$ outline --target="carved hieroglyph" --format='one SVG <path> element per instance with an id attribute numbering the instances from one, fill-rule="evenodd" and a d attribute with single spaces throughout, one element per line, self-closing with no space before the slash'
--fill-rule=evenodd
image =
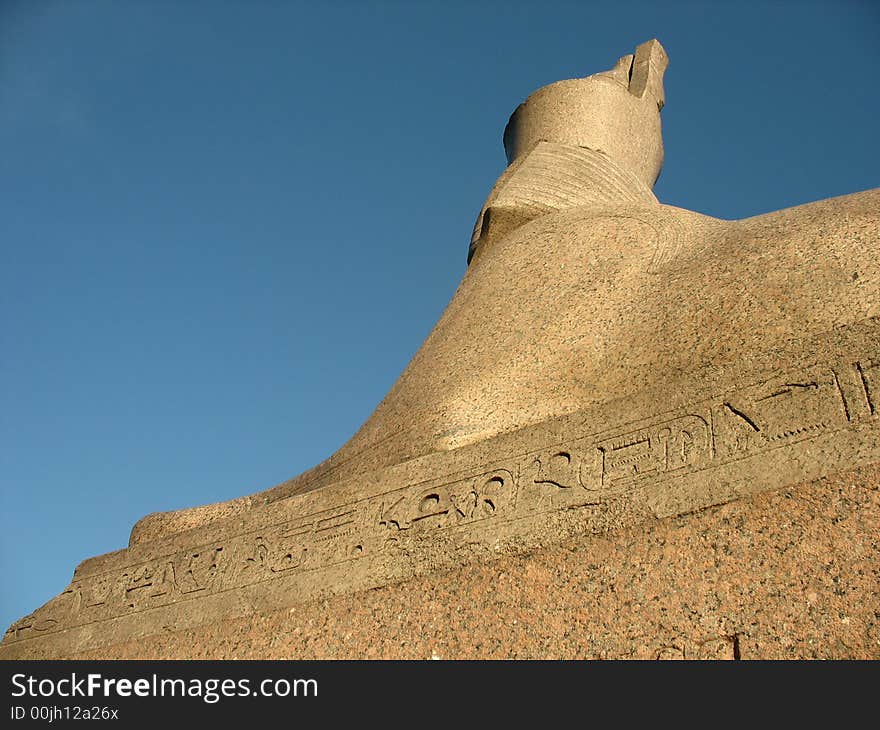
<path id="1" fill-rule="evenodd" d="M 460 563 L 534 548 L 576 533 L 605 533 L 646 520 L 676 515 L 880 459 L 880 191 L 869 191 L 741 221 L 723 221 L 658 203 L 651 190 L 662 163 L 660 124 L 666 54 L 653 40 L 603 74 L 551 84 L 532 95 L 513 115 L 504 136 L 509 163 L 477 217 L 465 279 L 437 326 L 372 417 L 336 455 L 291 482 L 232 502 L 147 517 L 134 528 L 129 548 L 83 562 L 66 591 L 8 629 L 0 657 L 58 656 L 255 611 L 267 611 L 337 593 L 373 587 Z"/>

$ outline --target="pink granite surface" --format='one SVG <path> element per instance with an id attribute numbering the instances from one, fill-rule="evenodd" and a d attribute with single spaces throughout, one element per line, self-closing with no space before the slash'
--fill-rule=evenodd
<path id="1" fill-rule="evenodd" d="M 70 658 L 181 658 L 532 659 L 703 658 L 707 659 L 880 658 L 880 463 L 801 485 L 599 537 L 585 536 L 525 555 L 502 557 L 496 560 L 259 616 L 250 616 L 84 653 Z"/>

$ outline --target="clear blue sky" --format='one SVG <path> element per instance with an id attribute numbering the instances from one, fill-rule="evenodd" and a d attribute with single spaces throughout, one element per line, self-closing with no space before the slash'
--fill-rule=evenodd
<path id="1" fill-rule="evenodd" d="M 661 201 L 725 218 L 737 218 L 880 186 L 880 2 L 659 3 L 617 2 L 180 2 L 0 0 L 0 507 L 0 623 L 4 627 L 65 588 L 79 560 L 125 546 L 132 524 L 145 514 L 237 497 L 294 476 L 334 452 L 370 414 L 429 332 L 463 275 L 471 227 L 485 197 L 504 164 L 501 135 L 508 116 L 527 94 L 548 82 L 601 71 L 644 40 L 657 36 L 670 54 L 664 126 L 667 161 L 656 191 Z"/>

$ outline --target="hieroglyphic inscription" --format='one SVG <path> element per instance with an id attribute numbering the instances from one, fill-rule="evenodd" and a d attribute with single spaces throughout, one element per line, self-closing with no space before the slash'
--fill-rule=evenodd
<path id="1" fill-rule="evenodd" d="M 39 610 L 14 622 L 6 631 L 6 640 L 14 640 L 24 638 L 28 638 L 33 635 L 46 634 L 66 628 L 79 615 L 82 604 L 82 596 L 78 587 L 74 584 L 59 595 L 53 598 Z"/>
<path id="2" fill-rule="evenodd" d="M 221 544 L 209 544 L 129 567 L 122 571 L 87 576 L 75 581 L 66 592 L 33 614 L 15 623 L 6 634 L 9 639 L 25 638 L 214 593 L 250 585 L 306 570 L 312 570 L 367 556 L 387 545 L 387 533 L 464 525 L 499 516 L 511 516 L 517 495 L 514 475 L 509 470 L 499 469 L 444 483 L 434 482 L 406 487 L 336 508 L 234 537 Z"/>
<path id="3" fill-rule="evenodd" d="M 589 439 L 583 439 L 572 444 L 544 450 L 528 457 L 524 460 L 522 472 L 526 474 L 520 499 L 524 508 L 530 511 L 537 512 L 596 503 L 600 500 L 593 477 L 594 465 L 591 460 L 593 445 Z"/>
<path id="4" fill-rule="evenodd" d="M 672 419 L 647 421 L 644 426 L 601 438 L 589 437 L 537 453 L 531 458 L 524 488 L 532 488 L 532 498 L 527 492 L 521 498 L 522 504 L 529 504 L 537 511 L 597 503 L 606 498 L 663 479 L 716 466 L 814 437 L 846 426 L 851 419 L 841 390 L 837 373 L 829 367 L 813 366 L 780 376 L 697 405 L 689 412 Z M 863 387 L 868 399 L 872 382 L 880 389 L 880 369 L 873 360 L 868 360 L 873 378 Z"/>
<path id="5" fill-rule="evenodd" d="M 178 582 L 174 561 L 159 561 L 155 563 L 140 566 L 129 573 L 125 573 L 118 585 L 121 590 L 119 597 L 128 609 L 140 609 L 149 607 L 155 598 L 173 594 L 177 588 Z M 195 581 L 192 575 L 192 568 L 189 568 L 189 573 L 184 575 L 188 580 L 188 588 L 182 588 L 180 593 L 193 592 Z M 86 583 L 80 590 L 87 590 L 92 587 Z M 101 604 L 106 602 L 106 597 Z"/>
<path id="6" fill-rule="evenodd" d="M 469 523 L 493 517 L 499 513 L 510 513 L 515 503 L 516 494 L 513 474 L 508 470 L 498 470 L 436 488 L 431 487 L 418 491 L 404 490 L 403 494 L 395 494 L 384 500 L 380 511 L 379 524 L 395 531 L 444 527 Z"/>
<path id="7" fill-rule="evenodd" d="M 533 456 L 529 463 L 533 496 L 531 502 L 537 510 L 596 504 L 612 495 L 622 493 L 645 481 L 684 469 L 701 467 L 710 463 L 712 458 L 712 438 L 708 409 L 704 409 L 703 415 L 689 414 L 597 440 L 595 436 L 575 441 L 572 445 L 545 450 Z"/>
<path id="8" fill-rule="evenodd" d="M 603 486 L 610 488 L 625 489 L 641 481 L 690 467 L 698 467 L 710 463 L 712 456 L 712 437 L 708 414 L 699 415 L 689 414 L 676 419 L 603 441 L 597 447 L 601 457 L 601 478 Z"/>
<path id="9" fill-rule="evenodd" d="M 713 408 L 714 438 L 722 459 L 735 458 L 771 448 L 796 442 L 845 425 L 849 417 L 840 388 L 838 375 L 830 368 L 810 368 L 791 378 L 781 378 L 731 394 Z"/>
<path id="10" fill-rule="evenodd" d="M 856 359 L 848 372 L 823 366 L 806 367 L 697 403 L 676 413 L 646 419 L 513 457 L 487 471 L 485 467 L 379 493 L 295 519 L 250 530 L 217 543 L 204 544 L 121 569 L 77 578 L 66 591 L 8 629 L 6 640 L 20 640 L 115 617 L 384 553 L 394 542 L 446 529 L 471 530 L 488 521 L 512 521 L 548 511 L 592 504 L 639 488 L 653 488 L 668 479 L 746 458 L 847 427 L 852 420 L 876 419 L 880 394 L 880 357 Z"/>

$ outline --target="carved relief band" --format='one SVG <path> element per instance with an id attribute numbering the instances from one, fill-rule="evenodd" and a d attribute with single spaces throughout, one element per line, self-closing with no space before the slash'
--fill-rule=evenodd
<path id="1" fill-rule="evenodd" d="M 377 493 L 362 499 L 273 524 L 253 525 L 233 537 L 177 550 L 148 561 L 76 578 L 68 589 L 33 614 L 18 621 L 8 630 L 6 641 L 18 641 L 304 573 L 385 554 L 399 539 L 453 530 L 475 539 L 491 524 L 518 526 L 536 515 L 595 504 L 639 490 L 661 490 L 668 480 L 762 455 L 849 428 L 878 428 L 877 398 L 880 393 L 880 352 L 856 353 L 845 366 L 816 364 L 795 368 L 762 381 L 697 402 L 680 410 L 621 425 L 614 429 L 577 436 L 506 459 L 494 466 L 478 465 L 468 471 Z"/>

